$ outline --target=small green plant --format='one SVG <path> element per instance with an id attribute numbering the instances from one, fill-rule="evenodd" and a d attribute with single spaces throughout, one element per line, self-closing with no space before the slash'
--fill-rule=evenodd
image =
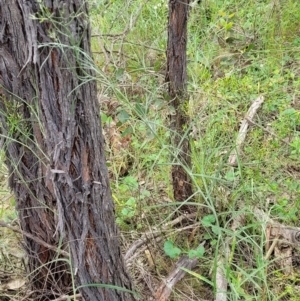
<path id="1" fill-rule="evenodd" d="M 132 218 L 136 213 L 136 199 L 134 197 L 130 197 L 126 202 L 124 208 L 122 209 L 121 214 L 122 219 Z"/>
<path id="2" fill-rule="evenodd" d="M 300 139 L 299 137 L 295 137 L 291 143 L 292 150 L 291 151 L 291 158 L 296 159 L 298 159 L 300 154 Z"/>
<path id="3" fill-rule="evenodd" d="M 139 184 L 136 178 L 132 176 L 127 176 L 121 180 L 121 182 L 118 187 L 119 193 L 123 197 L 118 199 L 114 193 L 113 198 L 121 209 L 118 213 L 117 223 L 121 225 L 125 222 L 128 221 L 137 215 L 141 202 L 146 198 L 150 197 L 150 192 L 146 189 L 140 189 Z M 139 224 L 138 227 L 142 227 Z"/>
<path id="4" fill-rule="evenodd" d="M 282 197 L 277 200 L 276 204 L 272 207 L 272 211 L 271 211 L 274 216 L 278 216 L 281 220 L 286 221 L 292 221 L 296 222 L 298 219 L 299 210 L 298 206 L 291 206 L 291 202 L 288 198 L 284 197 Z"/>
<path id="5" fill-rule="evenodd" d="M 163 248 L 166 255 L 171 258 L 176 258 L 180 256 L 180 254 L 185 253 L 187 254 L 189 258 L 202 258 L 205 252 L 205 250 L 203 246 L 201 245 L 195 249 L 191 249 L 187 251 L 184 251 L 182 250 L 173 243 L 172 241 L 168 240 L 166 242 L 165 240 L 164 246 Z"/>
<path id="6" fill-rule="evenodd" d="M 221 231 L 220 227 L 216 225 L 215 226 L 216 220 L 214 215 L 207 215 L 203 217 L 201 221 L 202 225 L 207 228 L 210 228 L 213 233 L 217 235 L 219 235 Z"/>
<path id="7" fill-rule="evenodd" d="M 165 254 L 171 258 L 177 258 L 182 252 L 182 250 L 180 248 L 176 247 L 172 241 L 168 240 L 164 242 L 164 250 Z"/>
<path id="8" fill-rule="evenodd" d="M 101 112 L 101 121 L 103 126 L 108 125 L 113 121 L 112 117 L 107 115 L 103 112 Z"/>
<path id="9" fill-rule="evenodd" d="M 190 249 L 187 254 L 189 258 L 202 258 L 205 252 L 205 248 L 201 245 L 195 249 Z"/>

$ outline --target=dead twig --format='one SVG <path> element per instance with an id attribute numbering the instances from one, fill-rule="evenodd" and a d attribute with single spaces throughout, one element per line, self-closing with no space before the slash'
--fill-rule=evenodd
<path id="1" fill-rule="evenodd" d="M 234 236 L 227 236 L 225 242 L 226 240 L 225 245 L 224 247 L 220 249 L 220 253 L 217 264 L 216 275 L 216 292 L 215 301 L 226 301 L 227 299 L 227 293 L 228 281 L 224 272 L 224 267 L 226 263 L 230 265 L 230 245 L 235 244 L 236 237 Z M 238 230 L 237 229 L 241 227 L 244 221 L 244 219 L 243 215 L 237 215 L 233 220 L 231 227 L 232 232 L 234 233 Z"/>
<path id="2" fill-rule="evenodd" d="M 284 273 L 288 275 L 293 273 L 293 250 L 297 250 L 300 246 L 300 227 L 295 227 L 287 226 L 274 221 L 263 211 L 255 207 L 254 206 L 253 211 L 255 217 L 266 225 L 266 253 L 264 257 L 265 260 L 268 260 L 273 253 L 277 266 L 278 264 Z"/>
<path id="3" fill-rule="evenodd" d="M 71 295 L 64 295 L 57 298 L 52 301 L 61 301 L 74 299 L 75 300 L 78 298 L 82 299 L 82 298 L 81 294 L 77 294 L 73 295 L 69 296 Z"/>
<path id="4" fill-rule="evenodd" d="M 186 273 L 182 268 L 186 269 L 191 270 L 195 268 L 198 263 L 198 259 L 194 258 L 192 259 L 185 255 L 179 259 L 175 265 L 175 268 L 163 282 L 156 292 L 155 297 L 156 301 L 166 301 L 170 295 L 175 285 L 184 277 Z M 204 242 L 199 246 L 203 246 L 205 242 Z"/>
<path id="5" fill-rule="evenodd" d="M 248 130 L 249 125 L 252 124 L 248 121 L 251 120 L 251 122 L 253 118 L 259 108 L 263 102 L 264 101 L 264 97 L 263 96 L 259 96 L 252 104 L 249 109 L 246 115 L 241 124 L 239 132 L 236 141 L 236 150 L 232 151 L 230 155 L 228 160 L 228 164 L 231 166 L 237 166 L 237 158 L 240 153 L 241 149 L 246 137 Z"/>
<path id="6" fill-rule="evenodd" d="M 275 248 L 279 240 L 278 234 L 273 241 L 271 246 L 265 251 L 267 251 L 265 256 L 264 259 L 267 260 L 269 259 Z"/>
<path id="7" fill-rule="evenodd" d="M 225 260 L 223 256 L 220 256 L 218 260 L 216 274 L 216 292 L 215 301 L 226 301 L 227 299 L 227 290 L 228 282 L 224 273 L 224 268 Z M 226 247 L 226 252 L 228 252 L 229 247 Z M 226 260 L 228 260 L 228 256 L 226 256 Z"/>

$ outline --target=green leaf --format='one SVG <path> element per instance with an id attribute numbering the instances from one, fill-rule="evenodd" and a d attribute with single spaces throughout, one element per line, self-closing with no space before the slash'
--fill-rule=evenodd
<path id="1" fill-rule="evenodd" d="M 128 120 L 130 119 L 130 117 L 128 113 L 124 110 L 122 110 L 118 113 L 117 117 L 119 121 L 123 124 L 124 123 Z"/>
<path id="2" fill-rule="evenodd" d="M 116 79 L 119 81 L 123 79 L 123 77 L 125 69 L 123 68 L 118 68 L 115 73 Z"/>
<path id="3" fill-rule="evenodd" d="M 225 174 L 225 179 L 229 181 L 234 181 L 235 180 L 235 176 L 236 176 L 234 171 L 230 171 Z"/>
<path id="4" fill-rule="evenodd" d="M 205 241 L 206 240 L 211 239 L 211 235 L 209 233 L 205 233 L 203 237 Z"/>
<path id="5" fill-rule="evenodd" d="M 112 117 L 105 114 L 106 113 L 101 112 L 100 117 L 101 115 L 101 118 L 102 124 L 111 123 L 112 121 Z"/>
<path id="6" fill-rule="evenodd" d="M 150 197 L 151 195 L 150 191 L 146 190 L 143 190 L 141 194 L 142 194 L 143 197 Z"/>
<path id="7" fill-rule="evenodd" d="M 100 114 L 102 122 L 103 123 L 105 123 L 108 117 L 105 113 L 101 112 Z"/>
<path id="8" fill-rule="evenodd" d="M 223 27 L 227 30 L 230 30 L 232 28 L 233 24 L 233 22 L 230 22 L 228 23 Z"/>
<path id="9" fill-rule="evenodd" d="M 211 286 L 214 287 L 214 283 L 205 277 L 199 274 L 194 272 L 182 267 L 181 269 L 191 275 L 195 277 L 200 280 L 201 280 L 205 282 Z"/>
<path id="10" fill-rule="evenodd" d="M 218 241 L 216 240 L 212 240 L 210 243 L 211 246 L 213 247 L 217 245 Z"/>
<path id="11" fill-rule="evenodd" d="M 134 190 L 138 189 L 139 185 L 138 182 L 135 177 L 131 176 L 126 176 L 123 180 L 123 184 L 127 185 L 130 188 Z"/>
<path id="12" fill-rule="evenodd" d="M 135 210 L 132 208 L 127 207 L 123 208 L 121 212 L 124 217 L 133 217 L 135 214 Z"/>
<path id="13" fill-rule="evenodd" d="M 179 256 L 181 254 L 181 250 L 178 247 L 174 246 L 173 242 L 168 240 L 164 244 L 164 251 L 168 257 L 169 256 L 171 258 L 175 258 Z"/>
<path id="14" fill-rule="evenodd" d="M 211 228 L 212 232 L 216 234 L 217 235 L 218 235 L 222 232 L 221 231 L 220 227 L 212 225 Z"/>
<path id="15" fill-rule="evenodd" d="M 280 114 L 283 115 L 292 115 L 297 113 L 297 112 L 294 108 L 290 108 L 285 110 Z"/>
<path id="16" fill-rule="evenodd" d="M 208 227 L 215 223 L 215 219 L 214 215 L 208 215 L 204 216 L 202 220 L 201 219 L 202 224 L 204 227 Z"/>
<path id="17" fill-rule="evenodd" d="M 205 252 L 205 250 L 203 246 L 199 246 L 198 248 L 194 250 L 195 249 L 189 250 L 188 254 L 189 258 L 202 258 Z"/>
<path id="18" fill-rule="evenodd" d="M 123 208 L 121 212 L 123 216 L 128 216 L 130 212 L 130 209 L 126 207 L 127 208 Z"/>
<path id="19" fill-rule="evenodd" d="M 162 65 L 161 61 L 157 60 L 156 60 L 154 64 L 154 71 L 157 72 L 161 69 L 161 65 Z"/>
<path id="20" fill-rule="evenodd" d="M 127 126 L 129 127 L 126 127 L 124 131 L 122 133 L 122 137 L 124 137 L 128 135 L 133 133 L 133 128 L 131 126 Z"/>
<path id="21" fill-rule="evenodd" d="M 147 113 L 147 108 L 140 103 L 136 103 L 135 108 L 137 114 L 142 117 L 143 115 L 144 117 Z"/>
<path id="22" fill-rule="evenodd" d="M 135 207 L 136 205 L 136 199 L 134 197 L 130 197 L 126 202 L 126 205 L 130 207 Z"/>

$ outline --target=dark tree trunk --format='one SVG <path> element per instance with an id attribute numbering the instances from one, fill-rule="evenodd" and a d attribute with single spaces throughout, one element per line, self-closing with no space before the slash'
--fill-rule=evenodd
<path id="1" fill-rule="evenodd" d="M 31 19 L 29 14 L 38 8 L 23 5 L 16 0 L 0 0 L 0 126 L 1 134 L 6 137 L 4 147 L 6 154 L 6 162 L 10 172 L 9 184 L 16 197 L 20 223 L 22 230 L 27 232 L 51 245 L 58 246 L 60 237 L 56 234 L 56 199 L 51 181 L 46 181 L 49 159 L 46 154 L 43 129 L 40 125 L 39 114 L 37 110 L 40 93 L 37 74 L 39 67 L 32 61 L 38 59 L 36 33 L 36 25 Z M 69 268 L 54 251 L 48 249 L 31 239 L 24 236 L 24 248 L 28 256 L 27 270 L 31 283 L 32 289 L 39 292 L 36 300 L 43 300 L 69 292 L 71 285 L 71 278 L 68 272 Z"/>
<path id="2" fill-rule="evenodd" d="M 7 138 L 7 150 L 8 164 L 12 172 L 11 185 L 16 194 L 21 223 L 23 229 L 53 244 L 57 244 L 54 234 L 57 227 L 70 248 L 73 271 L 84 300 L 129 300 L 135 300 L 132 294 L 103 285 L 108 284 L 131 290 L 131 282 L 125 269 L 120 250 L 119 235 L 114 218 L 114 210 L 104 156 L 103 139 L 100 124 L 98 103 L 96 97 L 96 88 L 90 55 L 90 33 L 86 0 L 51 1 L 21 0 L 0 0 L 0 83 L 3 87 L 1 102 L 1 119 L 8 136 L 12 135 L 19 142 L 12 142 Z M 25 246 L 34 249 L 29 251 L 39 256 L 34 263 L 35 267 L 41 262 L 49 262 L 54 254 L 28 239 Z M 20 131 L 12 130 L 10 114 L 12 106 L 18 107 L 18 114 Z M 99 283 L 102 287 L 88 285 Z"/>
<path id="3" fill-rule="evenodd" d="M 186 112 L 188 101 L 188 97 L 186 89 L 186 83 L 187 77 L 186 64 L 187 27 L 189 4 L 189 0 L 169 0 L 168 42 L 167 49 L 167 70 L 166 79 L 169 89 L 169 95 L 171 99 L 171 105 L 175 108 L 175 113 L 171 117 L 171 122 L 170 126 L 173 151 L 175 159 L 172 168 L 172 176 L 174 197 L 175 201 L 182 202 L 192 196 L 192 182 L 184 167 L 191 168 L 191 153 L 187 130 L 189 119 Z"/>

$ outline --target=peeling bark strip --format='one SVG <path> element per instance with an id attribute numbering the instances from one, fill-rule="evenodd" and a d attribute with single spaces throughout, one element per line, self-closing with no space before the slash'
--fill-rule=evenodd
<path id="1" fill-rule="evenodd" d="M 183 279 L 186 273 L 182 268 L 184 268 L 188 270 L 192 270 L 193 269 L 197 266 L 198 262 L 197 258 L 192 259 L 185 255 L 184 255 L 176 262 L 175 267 L 168 276 L 163 282 L 158 289 L 155 294 L 155 300 L 160 301 L 166 301 L 170 298 L 169 297 L 174 289 L 175 285 L 181 280 Z"/>
<path id="2" fill-rule="evenodd" d="M 186 65 L 187 23 L 188 18 L 189 0 L 169 0 L 169 14 L 168 35 L 167 58 L 167 68 L 166 81 L 169 86 L 169 95 L 171 99 L 171 104 L 175 110 L 175 114 L 170 116 L 170 125 L 174 159 L 174 164 L 172 167 L 172 176 L 174 196 L 175 201 L 184 201 L 192 196 L 192 185 L 191 180 L 184 167 L 191 168 L 191 153 L 187 130 L 189 119 L 185 111 L 187 103 L 188 96 L 186 92 L 186 78 L 187 80 Z"/>
<path id="3" fill-rule="evenodd" d="M 3 87 L 1 99 L 1 116 L 2 126 L 8 135 L 12 132 L 9 116 L 11 106 L 16 104 L 21 122 L 19 132 L 12 133 L 14 140 L 21 137 L 22 143 L 13 143 L 7 138 L 7 149 L 8 161 L 12 175 L 10 183 L 16 194 L 22 227 L 27 232 L 37 234 L 47 243 L 54 245 L 53 237 L 56 227 L 54 211 L 57 202 L 59 230 L 69 244 L 73 271 L 84 300 L 127 300 L 135 300 L 133 295 L 124 291 L 132 289 L 129 277 L 125 269 L 120 250 L 119 235 L 114 218 L 114 212 L 104 155 L 103 140 L 100 124 L 99 109 L 96 96 L 96 82 L 90 80 L 94 75 L 87 65 L 93 62 L 88 60 L 90 53 L 90 29 L 88 23 L 88 13 L 86 1 L 78 0 L 57 1 L 15 0 L 0 0 L 0 83 Z M 53 259 L 51 251 L 27 238 L 27 248 L 36 254 L 43 254 L 43 258 L 37 258 L 30 270 L 37 267 L 39 262 L 46 263 Z M 103 284 L 115 285 L 123 289 L 104 288 Z M 98 283 L 103 287 L 91 286 L 87 285 Z"/>

